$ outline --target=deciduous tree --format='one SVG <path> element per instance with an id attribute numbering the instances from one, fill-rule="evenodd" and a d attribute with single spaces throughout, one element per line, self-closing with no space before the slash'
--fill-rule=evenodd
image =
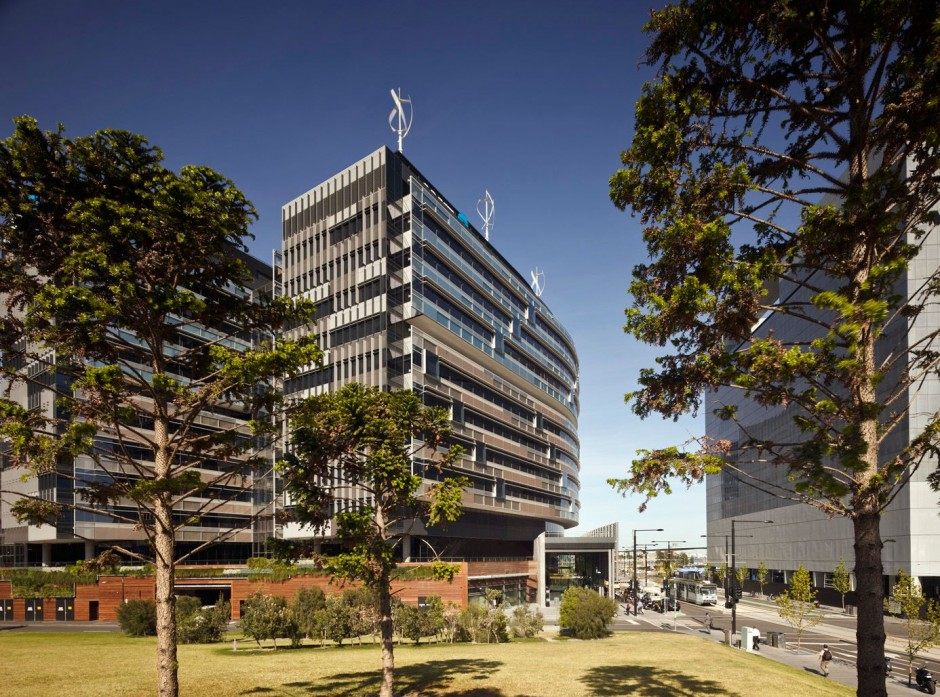
<path id="1" fill-rule="evenodd" d="M 393 625 L 391 601 L 391 572 L 396 566 L 396 548 L 412 521 L 421 517 L 431 526 L 455 520 L 461 512 L 461 494 L 468 481 L 462 477 L 448 475 L 448 468 L 460 458 L 460 448 L 446 448 L 450 432 L 449 417 L 445 410 L 423 406 L 418 396 L 409 391 L 383 392 L 353 382 L 334 392 L 315 396 L 300 403 L 290 417 L 291 451 L 280 468 L 298 521 L 319 528 L 332 519 L 336 501 L 366 499 L 357 505 L 336 515 L 337 534 L 352 550 L 326 560 L 326 567 L 335 577 L 360 580 L 378 595 L 382 649 L 381 697 L 393 696 L 394 666 Z M 438 483 L 422 491 L 422 477 L 414 473 L 413 464 L 422 466 Z M 452 579 L 457 567 L 439 562 L 434 568 L 438 577 Z"/>
<path id="2" fill-rule="evenodd" d="M 169 697 L 178 695 L 174 568 L 189 556 L 226 539 L 252 522 L 211 534 L 187 554 L 177 554 L 177 533 L 225 505 L 227 496 L 272 469 L 264 450 L 274 435 L 273 416 L 280 404 L 277 380 L 320 357 L 312 338 L 289 341 L 271 339 L 286 321 L 303 321 L 311 314 L 309 305 L 274 297 L 251 297 L 254 278 L 245 261 L 245 243 L 256 210 L 232 182 L 206 166 L 185 166 L 177 173 L 163 166 L 163 153 L 137 134 L 106 129 L 85 137 L 67 138 L 62 129 L 42 132 L 34 119 L 17 118 L 14 133 L 0 143 L 0 297 L 5 305 L 0 321 L 1 382 L 5 390 L 0 401 L 0 436 L 12 465 L 32 476 L 52 476 L 74 491 L 74 501 L 62 496 L 57 501 L 5 491 L 19 520 L 37 525 L 53 523 L 70 509 L 103 516 L 143 532 L 153 555 L 115 546 L 125 556 L 155 563 L 159 695 Z M 54 399 L 54 409 L 30 409 L 11 399 L 11 389 L 22 384 Z M 82 474 L 72 463 L 81 455 L 94 472 Z"/>
<path id="3" fill-rule="evenodd" d="M 767 582 L 768 576 L 768 569 L 765 562 L 761 561 L 758 566 L 756 575 L 756 579 L 759 585 L 760 595 L 763 596 L 763 590 L 764 586 Z"/>
<path id="4" fill-rule="evenodd" d="M 879 447 L 907 424 L 908 390 L 937 377 L 939 327 L 925 321 L 940 289 L 937 262 L 901 282 L 937 222 L 940 107 L 936 94 L 940 69 L 936 3 L 786 0 L 752 3 L 687 0 L 652 13 L 647 61 L 656 70 L 637 103 L 634 138 L 610 184 L 613 203 L 638 213 L 651 260 L 634 268 L 626 330 L 640 340 L 664 348 L 654 367 L 641 371 L 638 389 L 628 396 L 637 415 L 674 417 L 697 411 L 705 394 L 741 395 L 716 406 L 715 415 L 734 424 L 739 438 L 672 445 L 639 453 L 627 478 L 611 481 L 618 488 L 651 496 L 724 470 L 745 484 L 848 518 L 853 524 L 858 598 L 858 691 L 864 697 L 885 695 L 883 598 L 880 523 L 882 512 L 916 469 L 938 447 L 938 414 L 926 413 L 926 427 L 890 456 L 879 460 Z M 733 402 L 751 402 L 791 420 L 798 437 L 753 431 L 737 412 Z M 794 328 L 790 334 L 766 331 L 779 320 Z"/>
<path id="5" fill-rule="evenodd" d="M 843 612 L 845 609 L 845 595 L 851 591 L 851 575 L 845 563 L 845 559 L 840 559 L 839 563 L 834 570 L 832 576 L 832 586 L 836 591 L 840 593 Z"/>
<path id="6" fill-rule="evenodd" d="M 921 652 L 940 644 L 940 603 L 925 597 L 919 585 L 905 570 L 900 569 L 890 599 L 898 605 L 904 625 L 906 642 L 905 655 L 908 661 L 908 685 L 910 685 L 915 661 Z"/>
<path id="7" fill-rule="evenodd" d="M 823 617 L 817 608 L 816 599 L 816 592 L 812 585 L 810 572 L 801 564 L 799 568 L 793 572 L 789 587 L 778 595 L 775 599 L 780 617 L 793 627 L 796 633 L 798 649 L 801 645 L 801 640 L 807 629 L 819 623 Z"/>

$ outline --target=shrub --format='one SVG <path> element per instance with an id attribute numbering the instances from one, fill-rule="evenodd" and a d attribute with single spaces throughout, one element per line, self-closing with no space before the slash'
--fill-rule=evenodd
<path id="1" fill-rule="evenodd" d="M 358 614 L 355 608 L 345 603 L 341 598 L 333 597 L 327 597 L 323 607 L 315 613 L 314 620 L 317 636 L 324 641 L 330 640 L 341 646 L 344 640 L 351 637 L 356 624 Z"/>
<path id="2" fill-rule="evenodd" d="M 223 635 L 228 624 L 231 614 L 229 603 L 219 600 L 214 607 L 202 608 L 199 600 L 190 596 L 180 596 L 177 600 L 177 638 L 180 643 L 214 643 L 222 641 Z"/>
<path id="3" fill-rule="evenodd" d="M 509 626 L 512 636 L 518 638 L 532 638 L 543 630 L 543 617 L 540 611 L 531 609 L 527 606 L 523 605 L 515 608 L 510 619 Z"/>
<path id="4" fill-rule="evenodd" d="M 259 591 L 246 600 L 240 626 L 242 631 L 247 637 L 252 638 L 260 645 L 260 641 L 270 639 L 274 641 L 274 648 L 277 649 L 276 638 L 283 637 L 296 637 L 298 632 L 296 627 L 292 621 L 287 602 L 284 598 L 268 596 Z"/>
<path id="5" fill-rule="evenodd" d="M 433 596 L 427 599 L 426 605 L 420 606 L 401 604 L 394 610 L 394 619 L 395 627 L 400 635 L 413 641 L 417 644 L 422 637 L 435 636 L 444 629 L 444 605 L 439 597 Z"/>
<path id="6" fill-rule="evenodd" d="M 617 607 L 613 600 L 602 596 L 590 589 L 584 588 L 570 587 L 563 593 L 560 609 L 559 623 L 562 630 L 565 634 L 581 639 L 593 639 L 602 637 L 608 634 L 607 626 L 616 613 Z"/>
<path id="7" fill-rule="evenodd" d="M 325 604 L 325 594 L 320 588 L 304 588 L 297 591 L 290 605 L 290 611 L 293 623 L 297 629 L 298 635 L 313 638 L 317 635 L 316 612 L 322 609 Z"/>
<path id="8" fill-rule="evenodd" d="M 478 643 L 500 643 L 508 641 L 507 620 L 505 613 L 501 604 L 495 606 L 473 603 L 461 612 L 457 619 L 457 626 L 453 637 L 458 641 L 470 641 Z"/>
<path id="9" fill-rule="evenodd" d="M 156 606 L 153 600 L 134 599 L 123 603 L 118 609 L 117 616 L 119 624 L 123 632 L 129 636 L 156 636 Z"/>

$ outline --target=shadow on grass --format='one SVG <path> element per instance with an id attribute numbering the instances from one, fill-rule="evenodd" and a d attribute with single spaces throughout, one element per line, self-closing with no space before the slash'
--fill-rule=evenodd
<path id="1" fill-rule="evenodd" d="M 617 665 L 615 666 L 601 666 L 588 670 L 580 680 L 589 688 L 589 694 L 599 697 L 620 697 L 627 695 L 645 697 L 671 697 L 677 695 L 737 695 L 715 680 L 697 678 L 678 671 L 648 666 Z"/>
<path id="2" fill-rule="evenodd" d="M 503 665 L 501 661 L 465 659 L 437 660 L 397 667 L 395 671 L 395 687 L 398 694 L 424 694 L 431 690 L 450 697 L 506 697 L 502 691 L 494 688 L 473 688 L 450 692 L 444 692 L 454 679 L 459 676 L 464 680 L 486 680 Z M 314 681 L 301 681 L 285 683 L 281 687 L 300 689 L 310 694 L 325 697 L 357 697 L 376 694 L 379 690 L 381 673 L 377 670 L 342 673 L 326 676 Z M 240 693 L 244 695 L 263 694 L 274 691 L 269 688 L 257 687 Z"/>

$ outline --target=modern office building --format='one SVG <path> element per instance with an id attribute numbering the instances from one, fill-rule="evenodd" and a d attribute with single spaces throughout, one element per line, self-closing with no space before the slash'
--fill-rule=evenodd
<path id="1" fill-rule="evenodd" d="M 247 470 L 237 457 L 228 462 L 206 461 L 196 469 L 208 483 L 229 469 L 234 475 L 210 487 L 203 498 L 184 499 L 174 514 L 181 521 L 199 510 L 203 513 L 177 532 L 177 551 L 182 555 L 206 541 L 233 530 L 226 540 L 194 555 L 191 562 L 239 562 L 257 553 L 273 533 L 273 474 L 271 470 L 259 473 Z M 100 549 L 116 544 L 130 549 L 147 547 L 144 531 L 109 516 L 106 508 L 99 513 L 64 508 L 55 525 L 23 526 L 11 514 L 10 508 L 17 496 L 6 493 L 0 501 L 0 567 L 16 566 L 59 565 L 94 556 Z M 23 469 L 11 467 L 0 452 L 0 489 L 64 503 L 75 501 L 75 487 L 83 481 L 106 481 L 137 476 L 107 456 L 119 448 L 136 448 L 141 463 L 153 458 L 152 452 L 143 441 L 129 442 L 127 433 L 122 444 L 115 435 L 102 430 L 96 435 L 94 447 L 101 460 L 100 466 L 86 455 L 60 460 L 57 472 L 22 479 Z M 56 356 L 51 351 L 44 359 L 21 366 L 31 379 L 26 383 L 18 382 L 12 386 L 12 399 L 51 418 L 59 408 L 52 388 L 69 390 L 70 378 L 57 367 Z M 191 323 L 178 324 L 178 343 L 170 351 L 191 347 L 205 341 L 218 340 L 233 348 L 247 350 L 257 338 L 228 328 L 224 331 Z M 247 294 L 259 298 L 272 292 L 272 266 L 235 250 L 253 274 L 248 287 L 229 289 L 232 294 Z M 198 418 L 195 428 L 232 430 L 245 423 L 248 413 L 231 402 Z M 129 501 L 126 506 L 116 505 L 113 512 L 135 518 L 138 512 Z M 136 430 L 146 437 L 146 424 Z"/>
<path id="2" fill-rule="evenodd" d="M 706 477 L 708 552 L 709 562 L 719 564 L 725 557 L 727 536 L 734 518 L 773 520 L 773 524 L 737 524 L 736 565 L 754 569 L 763 561 L 770 570 L 771 584 L 788 583 L 790 573 L 803 563 L 814 575 L 815 584 L 821 589 L 829 586 L 833 569 L 843 559 L 851 570 L 854 564 L 852 521 L 842 518 L 829 518 L 817 508 L 776 497 L 768 491 L 785 491 L 792 488 L 782 469 L 765 464 L 738 464 L 771 485 L 758 488 L 730 470 Z M 930 489 L 926 478 L 938 466 L 935 458 L 925 461 L 884 512 L 881 526 L 886 591 L 900 568 L 918 578 L 929 596 L 940 599 L 940 518 L 938 514 L 938 494 Z M 710 438 L 741 442 L 745 428 L 751 436 L 783 442 L 798 442 L 803 438 L 793 419 L 794 409 L 765 408 L 741 398 L 740 391 L 725 387 L 706 399 L 706 432 Z M 880 457 L 890 459 L 922 432 L 926 423 L 940 410 L 940 380 L 934 372 L 922 383 L 910 388 L 901 400 L 909 400 L 909 413 L 882 445 Z M 933 229 L 922 243 L 918 256 L 912 261 L 897 290 L 904 298 L 917 291 L 940 264 L 940 231 Z M 908 346 L 938 328 L 940 313 L 930 309 L 912 321 L 908 332 L 905 319 L 889 328 L 877 349 L 882 356 L 893 350 L 907 354 Z M 772 313 L 762 318 L 751 334 L 756 337 L 775 336 L 789 340 L 815 338 L 814 324 L 791 317 Z M 717 406 L 737 405 L 740 425 L 717 418 L 713 413 Z M 879 388 L 881 396 L 897 385 L 890 373 Z M 781 286 L 778 297 L 807 291 Z"/>
<path id="3" fill-rule="evenodd" d="M 443 529 L 411 528 L 401 553 L 405 560 L 437 555 L 462 558 L 532 556 L 533 542 L 549 526 L 556 531 L 577 525 L 579 512 L 578 361 L 571 336 L 523 277 L 475 227 L 401 153 L 382 147 L 282 206 L 284 292 L 314 300 L 319 309 L 313 326 L 293 331 L 314 331 L 326 355 L 323 363 L 285 382 L 285 393 L 299 397 L 330 390 L 352 381 L 385 389 L 412 389 L 429 405 L 447 407 L 452 417 L 454 439 L 467 454 L 455 469 L 470 479 L 463 518 Z M 312 536 L 311 531 L 288 523 L 282 533 L 289 538 Z M 432 473 L 416 460 L 413 468 L 431 484 Z M 333 530 L 326 529 L 321 540 L 329 542 Z"/>

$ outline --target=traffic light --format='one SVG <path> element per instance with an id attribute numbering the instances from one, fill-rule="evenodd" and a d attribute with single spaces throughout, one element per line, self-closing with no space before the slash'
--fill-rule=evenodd
<path id="1" fill-rule="evenodd" d="M 735 602 L 740 601 L 743 595 L 743 591 L 742 587 L 738 582 L 733 582 L 731 588 L 731 595 Z"/>

